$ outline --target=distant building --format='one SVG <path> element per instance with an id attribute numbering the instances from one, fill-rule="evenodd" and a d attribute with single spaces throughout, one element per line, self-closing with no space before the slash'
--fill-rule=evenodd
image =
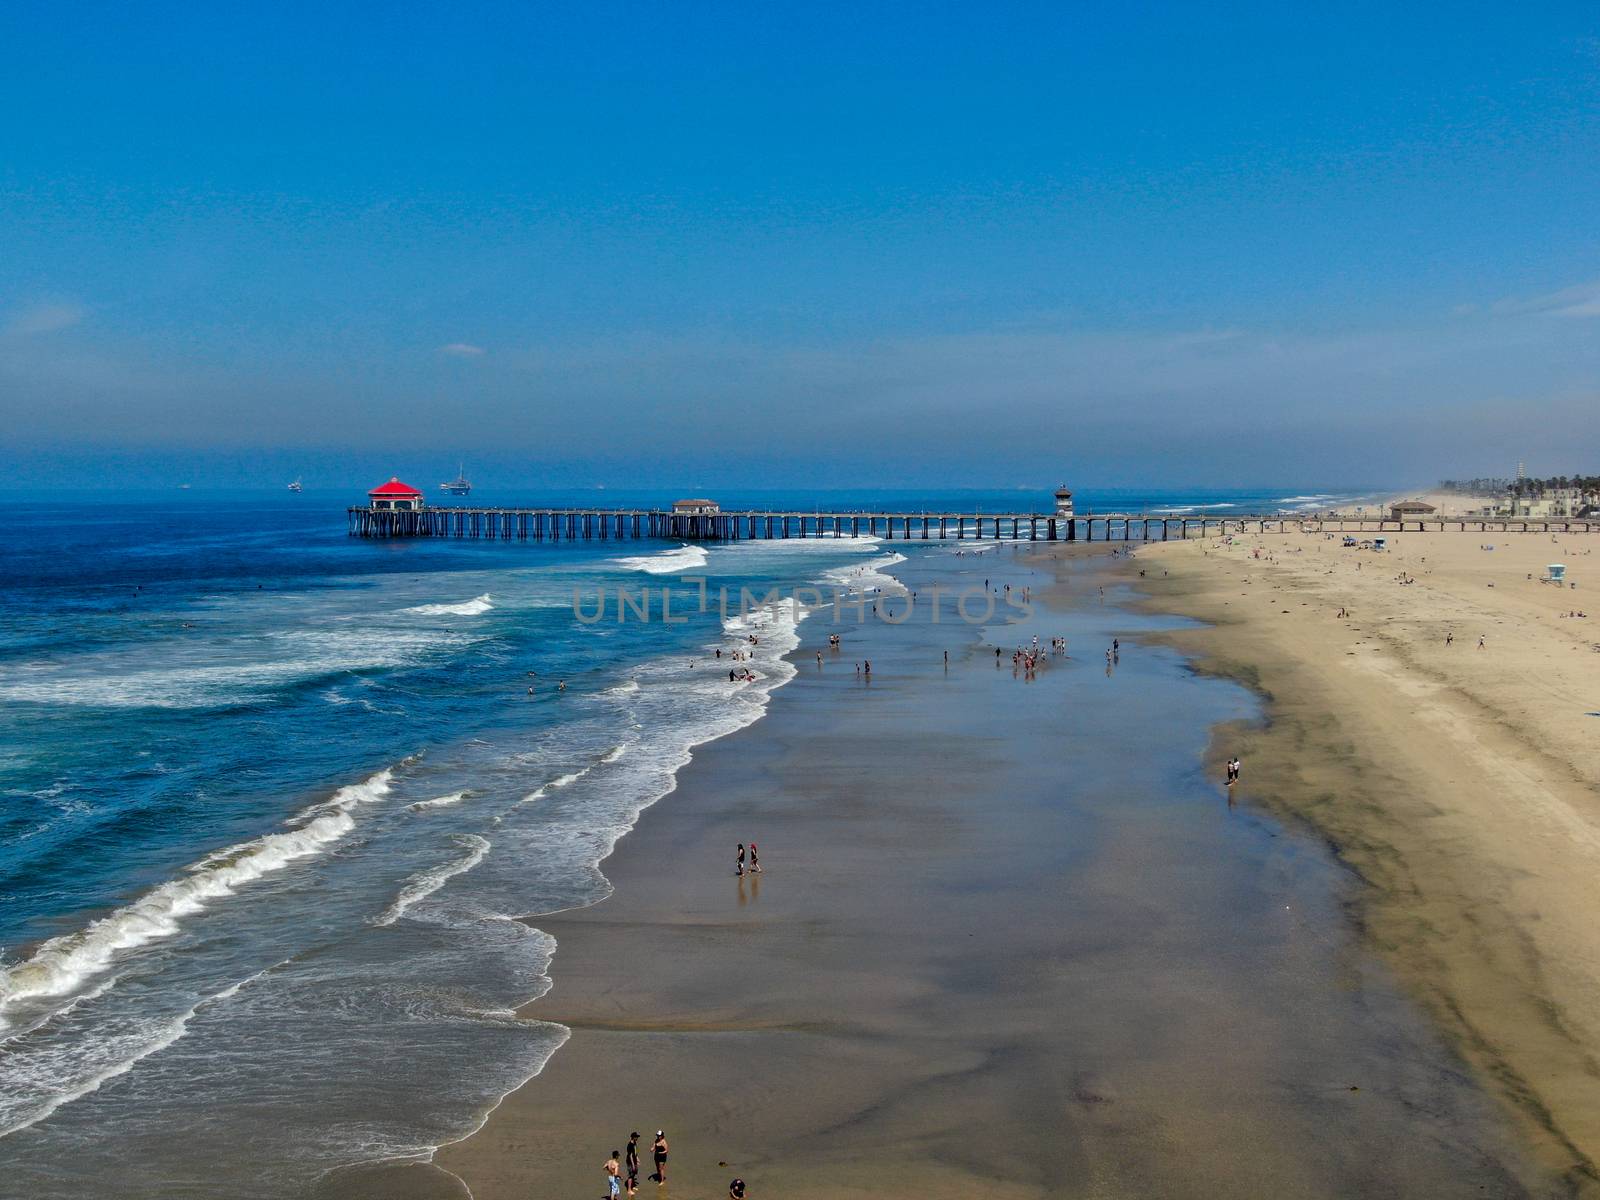
<path id="1" fill-rule="evenodd" d="M 369 491 L 369 505 L 376 510 L 405 511 L 417 511 L 424 507 L 423 493 L 418 489 L 403 483 L 396 476 Z"/>
<path id="2" fill-rule="evenodd" d="M 678 499 L 672 503 L 672 510 L 675 514 L 690 515 L 714 515 L 720 513 L 720 507 L 718 503 L 712 500 L 703 498 Z"/>
<path id="3" fill-rule="evenodd" d="M 1428 516 L 1436 511 L 1436 507 L 1419 499 L 1413 499 L 1392 504 L 1390 508 L 1390 519 L 1399 520 L 1407 518 L 1415 518 Z"/>
<path id="4" fill-rule="evenodd" d="M 1074 514 L 1072 492 L 1062 485 L 1054 492 L 1056 514 L 1058 518 L 1072 518 Z"/>

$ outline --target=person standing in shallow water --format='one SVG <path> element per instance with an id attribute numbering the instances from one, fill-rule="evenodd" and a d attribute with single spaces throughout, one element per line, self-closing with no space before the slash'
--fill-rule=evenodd
<path id="1" fill-rule="evenodd" d="M 667 1139 L 663 1131 L 658 1131 L 653 1147 L 653 1156 L 656 1169 L 655 1179 L 659 1186 L 666 1182 L 666 1167 L 669 1151 Z"/>
<path id="2" fill-rule="evenodd" d="M 737 848 L 737 852 L 736 875 L 742 877 L 745 873 L 746 852 L 744 844 L 740 843 Z"/>
<path id="3" fill-rule="evenodd" d="M 621 1175 L 620 1152 L 614 1149 L 604 1166 L 608 1190 L 607 1196 L 614 1199 L 621 1196 Z"/>
<path id="4" fill-rule="evenodd" d="M 752 841 L 749 846 L 749 870 L 751 874 L 759 873 L 761 869 L 758 858 L 758 849 L 757 844 Z"/>

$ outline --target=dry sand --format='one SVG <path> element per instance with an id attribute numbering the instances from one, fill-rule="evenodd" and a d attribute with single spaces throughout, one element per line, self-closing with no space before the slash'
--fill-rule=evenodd
<path id="1" fill-rule="evenodd" d="M 1390 535 L 1387 553 L 1341 548 L 1340 539 L 1300 533 L 1145 545 L 1126 569 L 1161 611 L 1181 611 L 1211 624 L 1173 638 L 1211 669 L 1250 682 L 1270 698 L 1266 725 L 1228 730 L 1213 743 L 1218 758 L 1238 752 L 1244 761 L 1242 796 L 1308 821 L 1371 886 L 1360 909 L 1371 938 L 1469 1059 L 1479 1068 L 1577 1194 L 1594 1194 L 1600 1147 L 1600 715 L 1600 537 L 1445 533 Z M 1565 562 L 1576 589 L 1537 582 L 1551 562 Z"/>

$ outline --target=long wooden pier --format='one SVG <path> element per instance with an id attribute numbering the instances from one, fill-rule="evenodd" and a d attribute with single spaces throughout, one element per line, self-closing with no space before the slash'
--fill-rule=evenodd
<path id="1" fill-rule="evenodd" d="M 1160 541 L 1254 533 L 1317 532 L 1377 535 L 1429 531 L 1456 531 L 1488 534 L 1600 532 L 1600 519 L 1453 518 L 1395 519 L 1277 515 L 1188 515 L 1015 513 L 726 511 L 714 513 L 632 509 L 586 509 L 444 506 L 404 512 L 354 505 L 348 509 L 350 536 L 377 538 L 477 538 L 506 540 L 665 539 L 693 541 L 869 536 L 889 540 Z"/>

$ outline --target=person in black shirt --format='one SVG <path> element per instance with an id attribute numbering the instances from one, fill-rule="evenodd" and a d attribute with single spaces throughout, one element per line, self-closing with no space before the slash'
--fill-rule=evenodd
<path id="1" fill-rule="evenodd" d="M 625 1166 L 627 1178 L 636 1185 L 639 1167 L 638 1146 L 640 1134 L 635 1130 L 630 1136 L 626 1149 Z"/>

